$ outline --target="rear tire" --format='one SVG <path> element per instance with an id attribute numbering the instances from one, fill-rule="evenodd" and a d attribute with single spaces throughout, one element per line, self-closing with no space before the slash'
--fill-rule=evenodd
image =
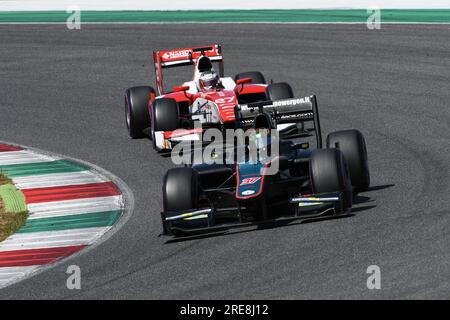
<path id="1" fill-rule="evenodd" d="M 367 190 L 370 184 L 370 178 L 365 140 L 361 132 L 357 130 L 352 129 L 350 130 L 339 131 L 328 134 L 326 142 L 328 148 L 334 148 L 338 143 L 339 148 L 343 154 L 349 169 L 352 184 L 356 191 L 363 191 Z"/>
<path id="2" fill-rule="evenodd" d="M 252 71 L 248 72 L 245 72 L 235 75 L 235 81 L 245 78 L 251 78 L 253 84 L 266 84 L 265 78 L 264 77 L 262 73 L 258 71 Z"/>
<path id="3" fill-rule="evenodd" d="M 342 192 L 343 196 L 343 209 L 345 210 L 352 207 L 352 194 L 350 180 L 344 157 L 341 151 L 337 149 L 316 149 L 311 156 L 309 167 L 310 171 L 310 180 L 313 193 L 325 193 Z"/>
<path id="4" fill-rule="evenodd" d="M 126 90 L 124 99 L 125 101 L 125 109 L 126 123 L 127 127 L 130 137 L 134 139 L 144 137 L 143 131 L 151 126 L 150 116 L 149 111 L 149 105 L 151 98 L 152 94 L 156 95 L 155 91 L 152 87 L 146 86 L 142 86 L 138 87 L 133 87 Z"/>
<path id="5" fill-rule="evenodd" d="M 198 204 L 199 188 L 197 172 L 191 168 L 185 167 L 180 167 L 178 168 L 173 168 L 167 171 L 163 181 L 163 205 L 164 211 L 181 211 L 185 210 L 196 209 Z"/>
<path id="6" fill-rule="evenodd" d="M 292 89 L 290 85 L 284 82 L 280 83 L 276 83 L 269 85 L 266 89 L 266 93 L 268 100 L 272 100 L 272 101 L 285 99 L 289 99 L 294 98 L 293 90 Z"/>

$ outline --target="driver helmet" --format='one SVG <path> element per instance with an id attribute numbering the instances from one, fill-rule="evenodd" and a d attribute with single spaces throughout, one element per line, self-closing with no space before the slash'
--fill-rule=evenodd
<path id="1" fill-rule="evenodd" d="M 259 128 L 255 130 L 254 134 L 251 134 L 250 136 L 248 148 L 250 155 L 249 161 L 253 163 L 265 163 L 271 159 L 273 155 L 272 154 L 272 144 L 276 141 L 276 137 L 273 137 L 270 129 L 264 128 Z"/>
<path id="2" fill-rule="evenodd" d="M 218 75 L 212 70 L 210 71 L 206 71 L 201 73 L 199 79 L 199 86 L 201 90 L 211 90 L 216 88 L 218 84 L 220 79 Z"/>
<path id="3" fill-rule="evenodd" d="M 255 133 L 253 142 L 255 147 L 258 152 L 261 150 L 266 150 L 271 143 L 272 143 L 271 130 L 273 128 L 273 124 L 270 116 L 266 113 L 261 113 L 255 117 L 254 123 Z"/>
<path id="4" fill-rule="evenodd" d="M 257 150 L 262 150 L 272 143 L 271 142 L 270 130 L 265 128 L 261 128 L 256 130 L 254 138 L 254 143 Z"/>

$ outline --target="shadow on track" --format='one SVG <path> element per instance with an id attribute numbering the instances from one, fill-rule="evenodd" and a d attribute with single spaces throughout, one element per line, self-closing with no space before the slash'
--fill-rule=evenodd
<path id="1" fill-rule="evenodd" d="M 302 224 L 316 222 L 320 221 L 347 218 L 353 216 L 351 212 L 350 214 L 346 214 L 333 216 L 328 216 L 313 218 L 302 220 L 295 219 L 275 222 L 271 223 L 266 223 L 262 225 L 258 226 L 252 226 L 245 229 L 237 230 L 227 230 L 213 233 L 193 235 L 189 236 L 179 237 L 173 238 L 166 241 L 165 244 L 167 244 L 201 239 L 228 235 L 239 234 L 262 231 L 270 229 L 280 228 L 285 227 L 290 227 Z"/>
<path id="2" fill-rule="evenodd" d="M 372 186 L 368 188 L 367 192 L 381 190 L 393 187 L 396 185 L 394 184 L 386 184 L 384 185 Z"/>
<path id="3" fill-rule="evenodd" d="M 264 230 L 285 227 L 295 226 L 300 224 L 304 224 L 322 221 L 346 218 L 354 216 L 355 214 L 376 208 L 376 204 L 371 205 L 353 207 L 351 213 L 342 215 L 317 217 L 315 218 L 310 218 L 303 220 L 292 219 L 292 220 L 277 221 L 256 226 L 251 226 L 247 228 L 236 231 L 236 230 L 231 231 L 227 230 L 210 233 L 187 236 L 177 237 L 165 241 L 166 244 L 209 238 L 242 233 L 262 231 Z M 375 199 L 370 198 L 370 197 L 357 194 L 354 199 L 353 204 L 355 205 L 371 203 L 375 202 Z M 388 184 L 384 185 L 380 185 L 370 187 L 366 192 L 381 190 L 396 186 L 393 184 Z"/>

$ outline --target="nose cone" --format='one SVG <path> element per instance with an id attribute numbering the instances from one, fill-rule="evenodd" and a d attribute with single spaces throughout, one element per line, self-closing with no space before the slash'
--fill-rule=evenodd
<path id="1" fill-rule="evenodd" d="M 211 97 L 214 102 L 217 106 L 222 122 L 230 122 L 235 121 L 235 113 L 234 109 L 237 104 L 237 98 L 234 91 L 226 90 L 220 90 L 216 92 Z"/>
<path id="2" fill-rule="evenodd" d="M 254 163 L 256 164 L 248 163 L 240 164 L 237 169 L 237 178 L 236 199 L 248 199 L 257 197 L 261 194 L 263 186 L 265 176 L 261 175 L 264 166 L 260 163 Z"/>

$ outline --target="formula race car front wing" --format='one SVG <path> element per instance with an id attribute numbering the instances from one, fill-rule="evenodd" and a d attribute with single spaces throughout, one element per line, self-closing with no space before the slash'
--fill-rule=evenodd
<path id="1" fill-rule="evenodd" d="M 318 218 L 326 216 L 347 215 L 350 213 L 350 209 L 343 210 L 342 193 L 328 193 L 326 194 L 304 195 L 290 199 L 289 203 L 294 209 L 294 214 L 288 214 L 271 219 L 245 222 L 242 221 L 239 207 L 227 208 L 205 208 L 174 212 L 162 212 L 161 215 L 163 227 L 163 235 L 169 235 L 186 236 L 198 234 L 204 234 L 222 231 L 226 231 L 231 229 L 255 226 L 260 227 L 266 225 L 284 221 L 289 222 L 297 220 L 304 220 Z M 214 216 L 221 212 L 236 212 L 236 221 L 221 223 L 216 223 Z"/>

